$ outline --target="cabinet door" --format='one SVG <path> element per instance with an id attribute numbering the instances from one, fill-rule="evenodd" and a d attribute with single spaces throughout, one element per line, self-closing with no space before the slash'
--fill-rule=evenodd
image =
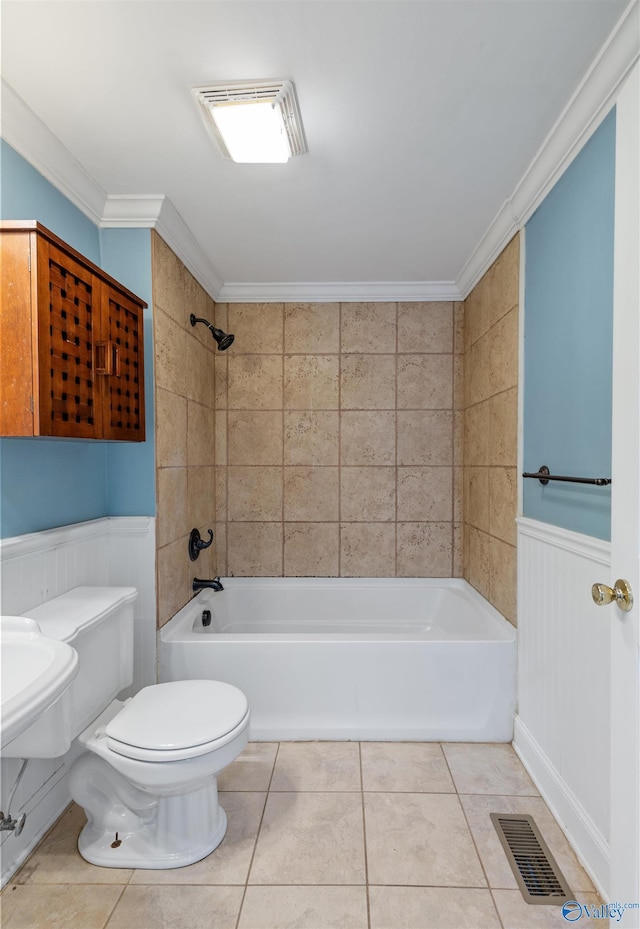
<path id="1" fill-rule="evenodd" d="M 38 258 L 38 360 L 39 382 L 39 434 L 44 435 L 99 439 L 101 427 L 96 409 L 96 387 L 94 371 L 94 342 L 100 309 L 101 281 L 95 274 L 50 242 L 40 242 Z"/>
<path id="2" fill-rule="evenodd" d="M 143 311 L 143 307 L 128 296 L 105 282 L 102 291 L 101 303 L 102 311 L 101 338 L 98 345 L 96 372 L 101 387 L 102 419 L 102 436 L 106 439 L 141 441 L 145 439 L 144 406 Z"/>

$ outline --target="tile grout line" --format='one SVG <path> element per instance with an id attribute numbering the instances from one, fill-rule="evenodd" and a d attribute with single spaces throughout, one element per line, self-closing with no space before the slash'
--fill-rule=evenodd
<path id="1" fill-rule="evenodd" d="M 235 928 L 238 929 L 241 916 L 249 884 L 249 880 L 256 852 L 258 841 L 263 823 L 270 792 L 278 756 L 280 750 L 281 742 L 278 742 L 267 787 L 264 804 L 257 830 L 252 853 L 248 868 L 237 918 Z"/>
<path id="2" fill-rule="evenodd" d="M 363 846 L 365 873 L 365 887 L 367 918 L 367 928 L 371 929 L 371 919 L 370 906 L 369 885 L 368 862 L 366 834 L 366 819 L 364 799 L 363 773 L 362 758 L 362 742 L 358 741 L 358 746 L 360 786 L 363 832 Z"/>
<path id="3" fill-rule="evenodd" d="M 129 885 L 131 878 L 127 884 L 122 885 L 122 889 L 111 911 L 104 924 L 103 929 L 108 929 L 109 924 L 111 921 L 118 906 L 122 900 L 126 889 Z M 110 886 L 108 885 L 97 885 L 100 886 Z M 130 876 L 133 877 L 133 874 Z"/>

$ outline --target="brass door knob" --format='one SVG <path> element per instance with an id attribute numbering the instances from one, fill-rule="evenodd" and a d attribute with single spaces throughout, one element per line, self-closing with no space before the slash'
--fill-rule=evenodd
<path id="1" fill-rule="evenodd" d="M 633 605 L 633 596 L 631 588 L 628 582 L 623 579 L 617 579 L 613 588 L 603 584 L 597 583 L 592 586 L 592 597 L 595 604 L 601 606 L 615 602 L 620 609 L 625 612 L 630 611 Z"/>

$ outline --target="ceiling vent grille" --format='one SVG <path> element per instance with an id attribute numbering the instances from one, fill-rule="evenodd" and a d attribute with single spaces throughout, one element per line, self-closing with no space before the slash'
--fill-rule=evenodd
<path id="1" fill-rule="evenodd" d="M 284 124 L 292 156 L 303 154 L 308 152 L 294 86 L 291 81 L 265 81 L 263 82 L 243 82 L 215 84 L 192 88 L 192 92 L 197 102 L 206 127 L 212 135 L 224 157 L 230 160 L 231 156 L 213 117 L 213 111 L 216 106 L 257 102 L 270 102 L 280 110 Z"/>

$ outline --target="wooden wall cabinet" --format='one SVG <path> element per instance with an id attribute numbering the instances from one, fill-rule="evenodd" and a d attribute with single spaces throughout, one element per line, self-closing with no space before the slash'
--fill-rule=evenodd
<path id="1" fill-rule="evenodd" d="M 0 222 L 0 436 L 50 436 L 137 441 L 145 440 L 144 398 L 143 313 L 146 304 L 36 221 L 14 222 Z"/>

